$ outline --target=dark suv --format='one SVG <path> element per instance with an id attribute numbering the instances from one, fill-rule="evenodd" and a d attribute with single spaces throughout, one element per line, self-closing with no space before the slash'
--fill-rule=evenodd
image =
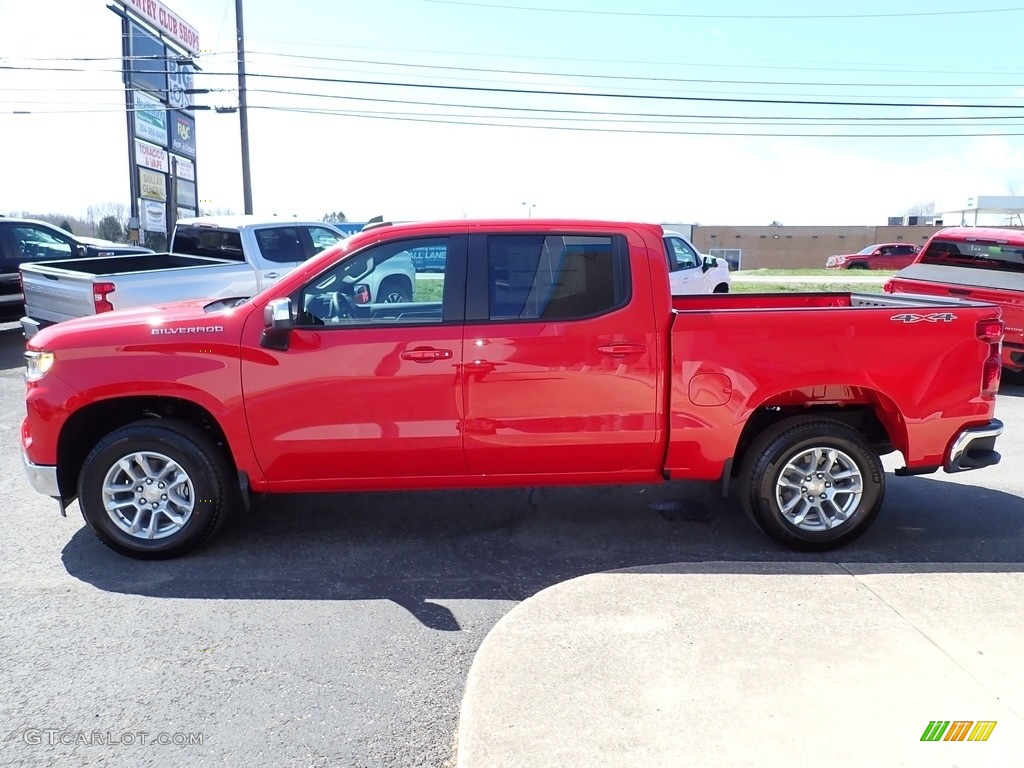
<path id="1" fill-rule="evenodd" d="M 48 222 L 27 219 L 0 217 L 0 323 L 19 319 L 24 312 L 23 297 L 21 291 L 19 268 L 25 261 L 44 261 L 62 259 L 95 257 L 129 253 L 152 253 L 151 249 L 76 236 Z"/>

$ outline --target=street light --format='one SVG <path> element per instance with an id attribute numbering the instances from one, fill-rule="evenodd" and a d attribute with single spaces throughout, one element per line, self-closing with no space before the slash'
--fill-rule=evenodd
<path id="1" fill-rule="evenodd" d="M 527 208 L 528 218 L 532 218 L 532 209 L 535 208 L 535 204 L 524 202 L 520 204 Z"/>

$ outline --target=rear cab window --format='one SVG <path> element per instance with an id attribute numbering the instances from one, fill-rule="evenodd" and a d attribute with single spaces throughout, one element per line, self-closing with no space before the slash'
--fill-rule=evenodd
<path id="1" fill-rule="evenodd" d="M 172 249 L 174 253 L 189 255 L 206 256 L 239 261 L 245 261 L 242 247 L 241 236 L 238 230 L 203 227 L 179 224 L 175 229 L 173 237 Z"/>
<path id="2" fill-rule="evenodd" d="M 964 241 L 937 238 L 930 242 L 917 263 L 922 264 L 963 267 L 1021 274 L 1024 273 L 1024 246 L 1014 246 L 989 240 L 980 240 Z"/>

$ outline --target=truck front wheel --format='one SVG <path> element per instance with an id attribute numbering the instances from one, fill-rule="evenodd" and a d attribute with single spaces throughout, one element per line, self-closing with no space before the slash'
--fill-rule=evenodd
<path id="1" fill-rule="evenodd" d="M 793 549 L 805 551 L 825 551 L 843 546 L 863 534 L 876 518 L 884 497 L 884 472 L 878 455 L 859 432 L 836 420 L 807 416 L 783 420 L 766 430 L 750 446 L 740 470 L 740 485 L 744 509 L 761 530 L 774 540 Z"/>
<path id="2" fill-rule="evenodd" d="M 229 468 L 224 454 L 207 434 L 185 423 L 159 419 L 152 419 L 129 424 L 108 434 L 89 452 L 80 474 L 78 492 L 79 504 L 86 522 L 103 543 L 122 554 L 141 559 L 164 559 L 179 556 L 199 545 L 214 533 L 227 515 L 233 497 L 227 483 Z"/>

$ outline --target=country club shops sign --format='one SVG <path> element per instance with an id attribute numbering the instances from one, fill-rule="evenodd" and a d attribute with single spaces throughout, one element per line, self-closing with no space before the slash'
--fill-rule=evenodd
<path id="1" fill-rule="evenodd" d="M 200 51 L 198 31 L 157 0 L 117 0 L 126 8 L 134 11 L 149 22 L 160 31 L 192 55 L 198 55 Z"/>

